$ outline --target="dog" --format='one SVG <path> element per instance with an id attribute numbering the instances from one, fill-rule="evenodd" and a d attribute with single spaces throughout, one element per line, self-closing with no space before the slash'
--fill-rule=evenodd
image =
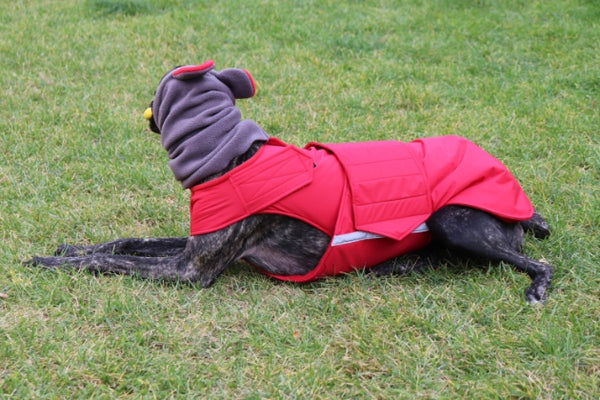
<path id="1" fill-rule="evenodd" d="M 149 122 L 150 130 L 159 134 L 175 178 L 191 192 L 189 237 L 173 238 L 121 239 L 96 245 L 60 245 L 53 257 L 34 257 L 24 264 L 52 269 L 66 267 L 105 273 L 131 274 L 145 278 L 198 282 L 203 287 L 209 287 L 228 266 L 241 258 L 275 279 L 304 282 L 365 268 L 377 275 L 400 274 L 435 264 L 443 252 L 510 264 L 530 276 L 532 283 L 524 292 L 529 303 L 544 302 L 553 271 L 552 265 L 530 259 L 521 253 L 524 230 L 545 239 L 550 233 L 547 223 L 534 209 L 514 178 L 500 162 L 466 139 L 452 136 L 420 139 L 408 143 L 393 141 L 338 144 L 310 143 L 302 150 L 270 137 L 254 121 L 241 119 L 235 100 L 255 96 L 255 85 L 250 73 L 240 69 L 214 70 L 214 62 L 208 61 L 202 64 L 178 67 L 164 75 L 144 116 Z"/>

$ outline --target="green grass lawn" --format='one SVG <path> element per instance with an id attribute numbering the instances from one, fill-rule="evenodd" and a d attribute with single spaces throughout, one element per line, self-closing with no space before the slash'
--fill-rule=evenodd
<path id="1" fill-rule="evenodd" d="M 0 2 L 0 153 L 0 399 L 149 398 L 282 398 L 291 399 L 404 398 L 593 399 L 600 393 L 600 239 L 600 3 L 592 0 L 524 1 L 465 0 L 399 1 L 344 1 L 41 0 Z M 88 244 L 122 237 L 181 236 L 188 231 L 188 195 L 173 178 L 157 136 L 148 132 L 142 115 L 162 74 L 177 65 L 201 62 L 211 58 L 218 68 L 237 67 L 251 70 L 258 87 L 257 97 L 237 103 L 246 117 L 257 121 L 270 134 L 300 146 L 308 141 L 347 141 L 457 134 L 471 139 L 506 163 L 551 225 L 553 236 L 545 242 L 527 238 L 524 252 L 557 266 L 546 305 L 529 307 L 522 297 L 530 279 L 506 265 L 448 264 L 433 272 L 378 279 L 359 273 L 303 285 L 277 283 L 241 264 L 231 267 L 211 289 L 68 271 L 51 272 L 21 267 L 18 261 L 50 253 L 62 242 Z"/>

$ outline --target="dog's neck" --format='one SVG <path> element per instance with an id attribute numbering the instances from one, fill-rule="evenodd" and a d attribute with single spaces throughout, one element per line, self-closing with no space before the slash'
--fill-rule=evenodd
<path id="1" fill-rule="evenodd" d="M 222 112 L 219 120 L 212 122 L 210 116 L 206 116 L 205 120 L 211 121 L 198 128 L 189 127 L 190 119 L 184 119 L 181 125 L 188 124 L 182 128 L 176 122 L 174 129 L 165 129 L 160 136 L 170 158 L 169 165 L 176 179 L 180 181 L 184 188 L 190 188 L 225 172 L 243 160 L 256 142 L 263 143 L 268 140 L 268 135 L 256 124 L 250 120 L 240 121 L 239 111 L 235 106 L 230 106 L 228 112 Z M 208 111 L 199 108 L 196 115 L 202 118 Z"/>
<path id="2" fill-rule="evenodd" d="M 251 158 L 252 158 L 264 144 L 264 141 L 255 141 L 248 150 L 244 153 L 240 155 L 235 157 L 229 162 L 225 168 L 198 181 L 197 184 L 204 183 L 217 178 L 227 173 Z"/>

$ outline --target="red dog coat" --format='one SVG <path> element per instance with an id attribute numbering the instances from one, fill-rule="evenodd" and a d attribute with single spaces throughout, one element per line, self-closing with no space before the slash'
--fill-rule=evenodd
<path id="1" fill-rule="evenodd" d="M 453 135 L 415 140 L 409 143 L 395 141 L 331 144 L 310 143 L 303 150 L 272 138 L 251 159 L 217 179 L 192 187 L 190 210 L 192 236 L 216 231 L 253 214 L 281 214 L 302 220 L 332 237 L 329 246 L 316 267 L 306 275 L 284 276 L 268 274 L 277 279 L 302 282 L 373 266 L 392 258 L 428 245 L 430 236 L 424 223 L 433 212 L 446 205 L 462 205 L 482 210 L 508 221 L 524 221 L 533 215 L 533 208 L 517 181 L 502 163 L 468 140 Z"/>

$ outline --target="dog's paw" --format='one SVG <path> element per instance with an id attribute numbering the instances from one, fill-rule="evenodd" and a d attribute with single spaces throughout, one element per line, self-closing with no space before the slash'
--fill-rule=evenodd
<path id="1" fill-rule="evenodd" d="M 542 262 L 537 263 L 537 262 L 531 260 L 530 262 L 537 267 L 537 271 L 536 271 L 531 284 L 525 291 L 525 295 L 527 302 L 531 304 L 544 303 L 546 299 L 546 292 L 550 284 L 553 274 L 553 266 Z"/>
<path id="2" fill-rule="evenodd" d="M 54 269 L 64 265 L 63 259 L 55 257 L 43 257 L 35 256 L 30 259 L 21 262 L 21 265 L 28 267 L 38 267 L 50 269 Z"/>
<path id="3" fill-rule="evenodd" d="M 35 267 L 40 266 L 40 261 L 41 257 L 35 256 L 28 260 L 24 260 L 20 261 L 20 265 L 24 266 L 25 267 Z"/>
<path id="4" fill-rule="evenodd" d="M 530 287 L 525 290 L 525 296 L 527 303 L 532 305 L 537 304 L 544 304 L 546 300 L 546 286 L 542 285 L 533 285 L 533 283 Z"/>
<path id="5" fill-rule="evenodd" d="M 527 293 L 527 290 L 525 295 L 527 304 L 532 305 L 537 305 L 535 304 L 543 305 L 545 305 L 544 304 L 546 300 L 545 296 L 542 296 L 541 298 L 537 295 L 531 295 Z"/>

